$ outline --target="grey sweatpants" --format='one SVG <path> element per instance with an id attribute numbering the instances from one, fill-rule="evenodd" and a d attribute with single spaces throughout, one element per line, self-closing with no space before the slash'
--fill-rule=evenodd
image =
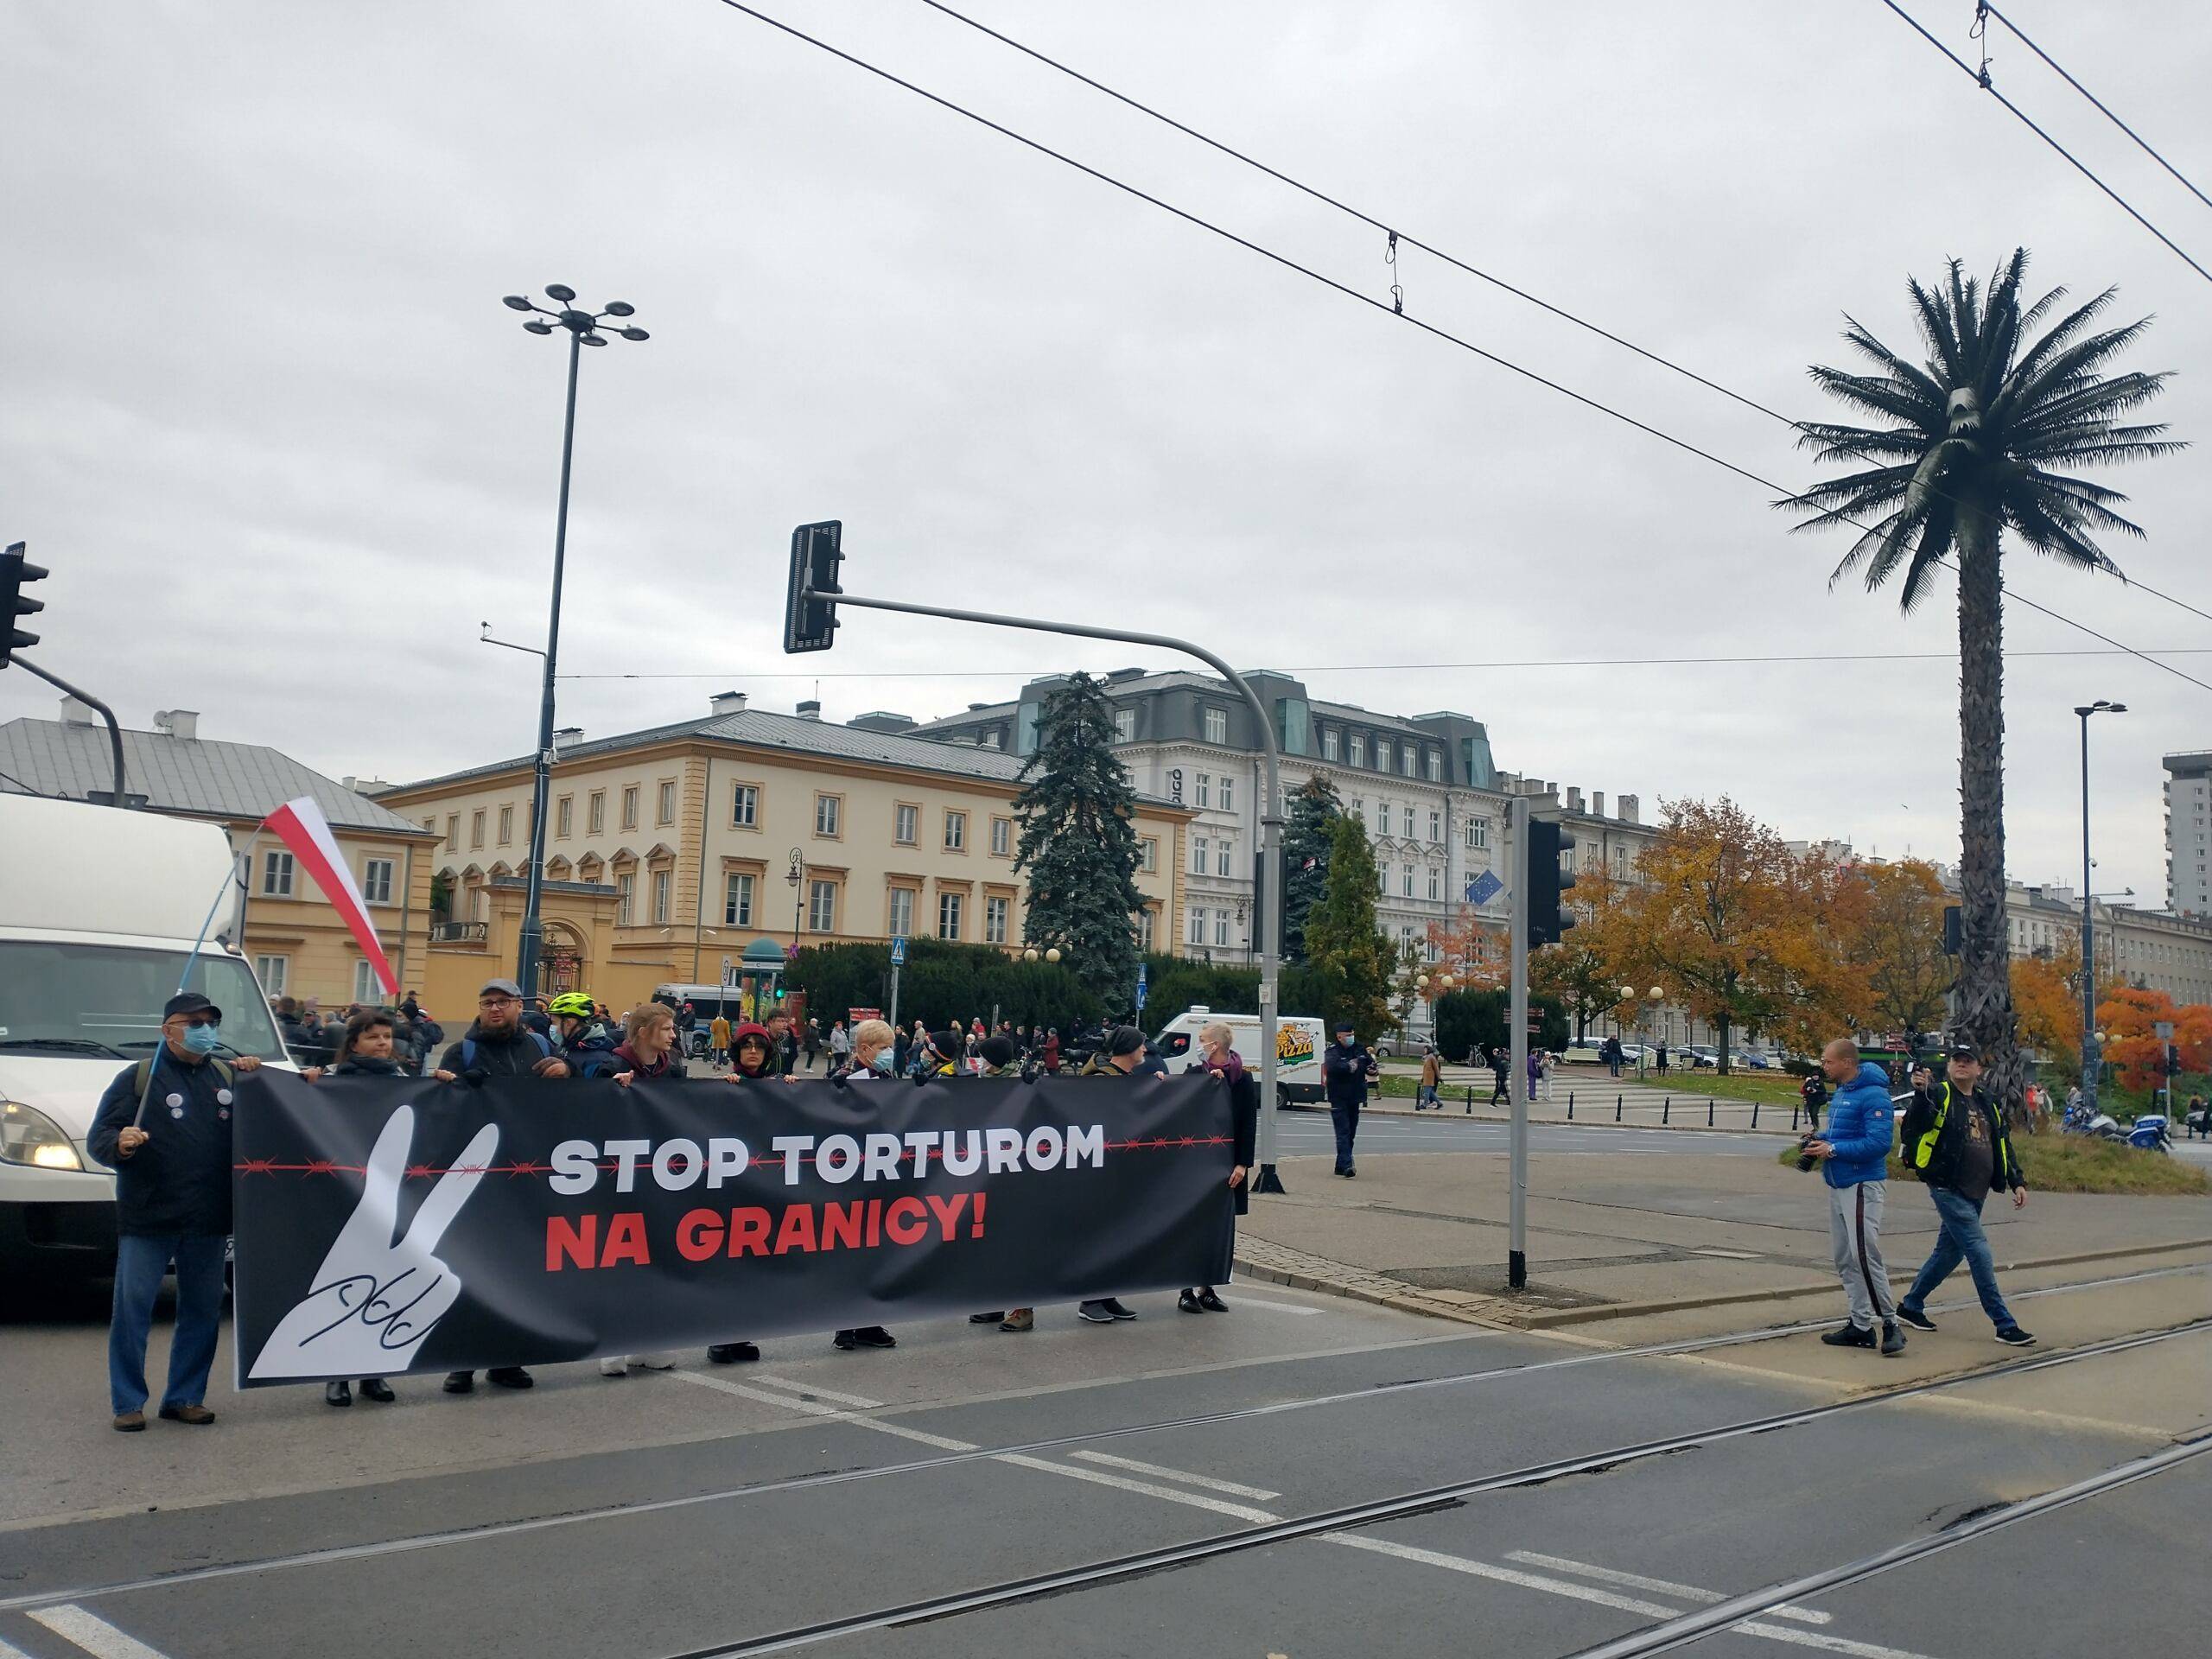
<path id="1" fill-rule="evenodd" d="M 1879 1240 L 1880 1224 L 1885 1204 L 1885 1179 L 1829 1190 L 1834 1263 L 1847 1294 L 1852 1323 L 1869 1331 L 1894 1318 L 1894 1304 Z"/>

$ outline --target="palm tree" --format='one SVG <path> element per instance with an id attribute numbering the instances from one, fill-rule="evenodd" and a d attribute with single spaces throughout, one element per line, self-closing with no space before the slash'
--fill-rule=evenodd
<path id="1" fill-rule="evenodd" d="M 1981 1046 L 1999 1099 L 2017 1098 L 2023 1081 L 2015 1048 L 2005 914 L 2002 759 L 2002 537 L 2008 531 L 2031 549 L 2076 569 L 2120 575 L 2094 538 L 2096 532 L 2144 533 L 2113 510 L 2126 496 L 2051 468 L 2151 458 L 2184 446 L 2161 439 L 2163 425 L 2126 424 L 2121 418 L 2161 391 L 2166 374 L 2103 372 L 2148 325 L 2147 318 L 2116 327 L 2092 328 L 2115 296 L 2109 289 L 2030 339 L 2065 295 L 2063 288 L 2024 308 L 2019 290 L 2028 254 L 2018 249 L 1983 288 L 1952 261 L 1940 291 L 1907 283 L 1928 359 L 1914 365 L 1847 315 L 1845 339 L 1875 367 L 1872 374 L 1813 365 L 1815 383 L 1882 426 L 1801 423 L 1801 443 L 1821 461 L 1858 467 L 1777 505 L 1810 515 L 1799 531 L 1848 524 L 1862 532 L 1830 580 L 1860 571 L 1870 590 L 1902 572 L 1901 607 L 1909 612 L 1928 595 L 1937 565 L 1957 570 L 1961 668 L 1961 925 L 1957 1029 Z"/>

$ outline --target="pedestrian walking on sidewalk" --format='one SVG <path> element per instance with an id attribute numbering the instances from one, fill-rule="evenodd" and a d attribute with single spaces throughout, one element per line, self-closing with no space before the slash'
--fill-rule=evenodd
<path id="1" fill-rule="evenodd" d="M 1901 1320 L 1917 1330 L 1932 1333 L 1936 1328 L 1924 1313 L 1927 1300 L 1963 1259 L 1968 1265 L 1982 1308 L 1993 1324 L 1998 1341 L 2012 1346 L 2029 1346 L 2035 1338 L 2017 1324 L 2001 1294 L 1980 1213 L 1991 1190 L 2007 1190 L 2015 1210 L 2024 1208 L 2028 1194 L 2000 1109 L 1980 1086 L 1982 1072 L 1978 1051 L 1971 1043 L 1955 1042 L 1948 1050 L 1947 1077 L 1916 1096 L 1906 1114 L 1902 1133 L 1903 1160 L 1929 1189 L 1942 1225 L 1937 1241 L 1897 1311 Z"/>
<path id="2" fill-rule="evenodd" d="M 1893 1134 L 1893 1110 L 1885 1068 L 1860 1059 L 1854 1039 L 1840 1037 L 1826 1045 L 1821 1062 L 1825 1077 L 1837 1086 L 1827 1134 L 1805 1140 L 1804 1155 L 1821 1161 L 1829 1203 L 1834 1263 L 1847 1295 L 1850 1316 L 1845 1325 L 1821 1338 L 1829 1346 L 1878 1349 L 1885 1357 L 1901 1354 L 1905 1345 L 1881 1251 L 1879 1235 L 1886 1194 L 1886 1166 Z"/>
<path id="3" fill-rule="evenodd" d="M 1510 1066 L 1510 1051 L 1502 1046 L 1490 1051 L 1489 1064 L 1494 1077 L 1494 1090 L 1490 1104 L 1510 1103 L 1508 1080 Z"/>
<path id="4" fill-rule="evenodd" d="M 1823 1070 L 1817 1070 L 1806 1077 L 1801 1086 L 1801 1097 L 1808 1132 L 1816 1134 L 1820 1129 L 1820 1112 L 1827 1104 L 1830 1096 Z"/>
<path id="5" fill-rule="evenodd" d="M 1334 1174 L 1348 1179 L 1356 1176 L 1354 1150 L 1360 1112 L 1368 1099 L 1368 1082 L 1377 1071 L 1372 1054 L 1357 1038 L 1355 1027 L 1350 1020 L 1338 1020 L 1334 1028 L 1335 1040 L 1325 1055 L 1323 1065 L 1324 1081 L 1334 1129 L 1336 1150 Z"/>
<path id="6" fill-rule="evenodd" d="M 1440 1065 L 1438 1052 L 1433 1046 L 1425 1046 L 1416 1100 L 1416 1111 L 1430 1109 L 1441 1109 L 1439 1090 L 1440 1081 Z"/>

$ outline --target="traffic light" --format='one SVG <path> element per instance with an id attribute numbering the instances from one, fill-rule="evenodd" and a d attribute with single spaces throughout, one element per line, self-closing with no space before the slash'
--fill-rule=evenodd
<path id="1" fill-rule="evenodd" d="M 774 990 L 774 1001 L 780 1004 L 785 1000 L 787 994 L 787 988 L 779 982 Z"/>
<path id="2" fill-rule="evenodd" d="M 1942 927 L 1942 950 L 1945 955 L 1957 956 L 1962 953 L 1962 906 L 1956 905 L 1948 905 L 1944 908 Z"/>
<path id="3" fill-rule="evenodd" d="M 25 556 L 25 543 L 18 542 L 0 553 L 0 668 L 7 667 L 15 651 L 37 645 L 41 636 L 16 626 L 16 620 L 42 611 L 42 601 L 22 594 L 23 585 L 43 579 L 49 572 L 28 562 Z"/>
<path id="4" fill-rule="evenodd" d="M 784 648 L 788 655 L 830 649 L 837 623 L 833 599 L 801 597 L 803 594 L 834 594 L 842 591 L 837 575 L 842 562 L 840 520 L 799 525 L 792 533 Z"/>
<path id="5" fill-rule="evenodd" d="M 1529 909 L 1528 942 L 1531 949 L 1560 941 L 1563 932 L 1575 925 L 1574 918 L 1562 906 L 1562 894 L 1576 882 L 1569 864 L 1574 842 L 1559 822 L 1531 819 L 1529 825 L 1526 889 Z"/>

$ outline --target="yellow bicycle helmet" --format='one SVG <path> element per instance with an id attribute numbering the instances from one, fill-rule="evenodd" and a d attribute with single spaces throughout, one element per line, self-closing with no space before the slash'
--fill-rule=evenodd
<path id="1" fill-rule="evenodd" d="M 555 996 L 548 1004 L 548 1013 L 552 1015 L 588 1019 L 594 1016 L 595 1010 L 594 1001 L 587 993 L 569 992 Z"/>

